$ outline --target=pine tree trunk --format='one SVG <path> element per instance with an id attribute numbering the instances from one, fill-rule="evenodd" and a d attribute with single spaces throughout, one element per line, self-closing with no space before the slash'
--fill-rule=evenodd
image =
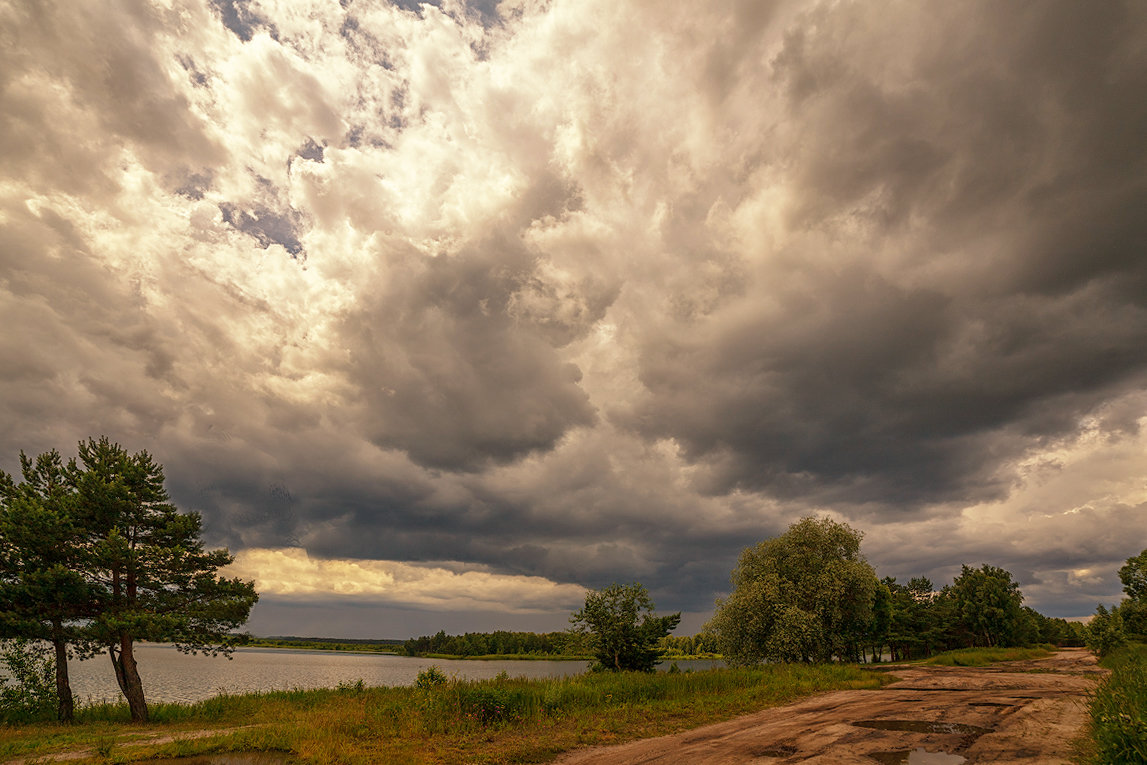
<path id="1" fill-rule="evenodd" d="M 55 671 L 58 701 L 58 720 L 62 722 L 72 722 L 74 714 L 74 702 L 69 680 L 67 661 L 67 647 L 62 635 L 62 624 L 58 621 L 54 621 L 52 633 L 55 652 Z"/>
<path id="2" fill-rule="evenodd" d="M 109 647 L 109 651 L 115 670 L 117 681 L 122 692 L 128 702 L 132 720 L 136 722 L 146 722 L 148 718 L 148 711 L 141 682 L 133 652 L 133 639 L 129 636 L 121 636 L 118 655 L 114 647 Z"/>
<path id="3" fill-rule="evenodd" d="M 108 646 L 108 653 L 112 663 L 118 687 L 119 687 L 122 693 L 126 694 L 123 676 L 123 671 L 117 655 L 116 650 L 113 646 Z"/>

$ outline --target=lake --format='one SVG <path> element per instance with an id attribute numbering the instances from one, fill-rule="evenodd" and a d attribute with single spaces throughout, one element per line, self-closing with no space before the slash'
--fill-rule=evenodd
<path id="1" fill-rule="evenodd" d="M 135 649 L 145 693 L 149 702 L 194 702 L 225 693 L 334 687 L 341 683 L 354 683 L 360 679 L 368 686 L 405 686 L 413 684 L 419 672 L 432 665 L 440 667 L 447 675 L 467 679 L 490 679 L 504 671 L 512 677 L 542 678 L 575 675 L 586 671 L 588 663 L 584 661 L 534 661 L 512 660 L 474 661 L 427 659 L 387 655 L 263 648 L 240 648 L 235 651 L 232 659 L 184 655 L 168 644 L 136 644 Z M 86 661 L 69 663 L 72 690 L 79 702 L 122 701 L 107 654 L 102 654 Z M 679 668 L 698 670 L 724 665 L 719 661 L 677 661 Z M 666 669 L 672 662 L 665 662 L 660 669 Z"/>

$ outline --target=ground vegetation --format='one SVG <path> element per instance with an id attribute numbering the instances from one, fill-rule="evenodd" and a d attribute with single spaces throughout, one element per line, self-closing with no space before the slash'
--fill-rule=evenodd
<path id="1" fill-rule="evenodd" d="M 42 724 L 0 727 L 0 760 L 40 757 L 48 753 L 72 748 L 89 752 L 91 763 L 228 752 L 282 752 L 309 763 L 344 763 L 539 762 L 566 750 L 676 732 L 790 702 L 819 692 L 844 689 L 875 689 L 890 681 L 889 676 L 852 666 L 771 665 L 762 667 L 673 673 L 603 672 L 558 679 L 503 679 L 473 682 L 429 677 L 420 687 L 374 688 L 352 683 L 330 690 L 290 691 L 217 697 L 192 705 L 154 704 L 151 719 L 166 733 L 217 728 L 220 734 L 178 742 L 148 744 L 145 737 L 156 729 L 132 724 L 127 705 L 82 707 L 74 727 Z"/>
<path id="2" fill-rule="evenodd" d="M 1100 686 L 1092 697 L 1090 703 L 1091 727 L 1087 750 L 1088 759 L 1097 765 L 1116 763 L 1123 765 L 1141 765 L 1147 762 L 1147 644 L 1136 643 L 1122 646 L 1101 659 L 1101 664 L 1111 670 L 1111 674 Z"/>

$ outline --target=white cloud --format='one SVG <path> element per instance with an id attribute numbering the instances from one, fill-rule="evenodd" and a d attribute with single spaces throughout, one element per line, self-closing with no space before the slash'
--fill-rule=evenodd
<path id="1" fill-rule="evenodd" d="M 576 585 L 556 583 L 541 577 L 496 574 L 482 567 L 454 564 L 447 568 L 430 564 L 414 565 L 400 561 L 319 559 L 298 548 L 263 549 L 250 547 L 237 553 L 235 562 L 224 570 L 225 575 L 254 581 L 258 592 L 279 598 L 296 598 L 312 601 L 325 599 L 352 599 L 389 606 L 411 606 L 434 610 L 487 610 L 513 613 L 542 612 L 576 608 L 585 597 L 585 589 Z"/>

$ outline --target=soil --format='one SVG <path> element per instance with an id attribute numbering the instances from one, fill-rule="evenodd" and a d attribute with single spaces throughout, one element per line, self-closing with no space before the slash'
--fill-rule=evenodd
<path id="1" fill-rule="evenodd" d="M 1087 720 L 1087 695 L 1104 672 L 1084 649 L 1064 649 L 1045 659 L 974 668 L 900 665 L 889 668 L 899 680 L 879 690 L 830 692 L 795 703 L 678 734 L 615 746 L 589 748 L 566 754 L 554 762 L 558 765 L 629 765 L 656 763 L 727 765 L 738 763 L 820 763 L 827 765 L 890 763 L 1022 763 L 1027 765 L 1071 762 L 1073 739 L 1080 734 Z"/>

